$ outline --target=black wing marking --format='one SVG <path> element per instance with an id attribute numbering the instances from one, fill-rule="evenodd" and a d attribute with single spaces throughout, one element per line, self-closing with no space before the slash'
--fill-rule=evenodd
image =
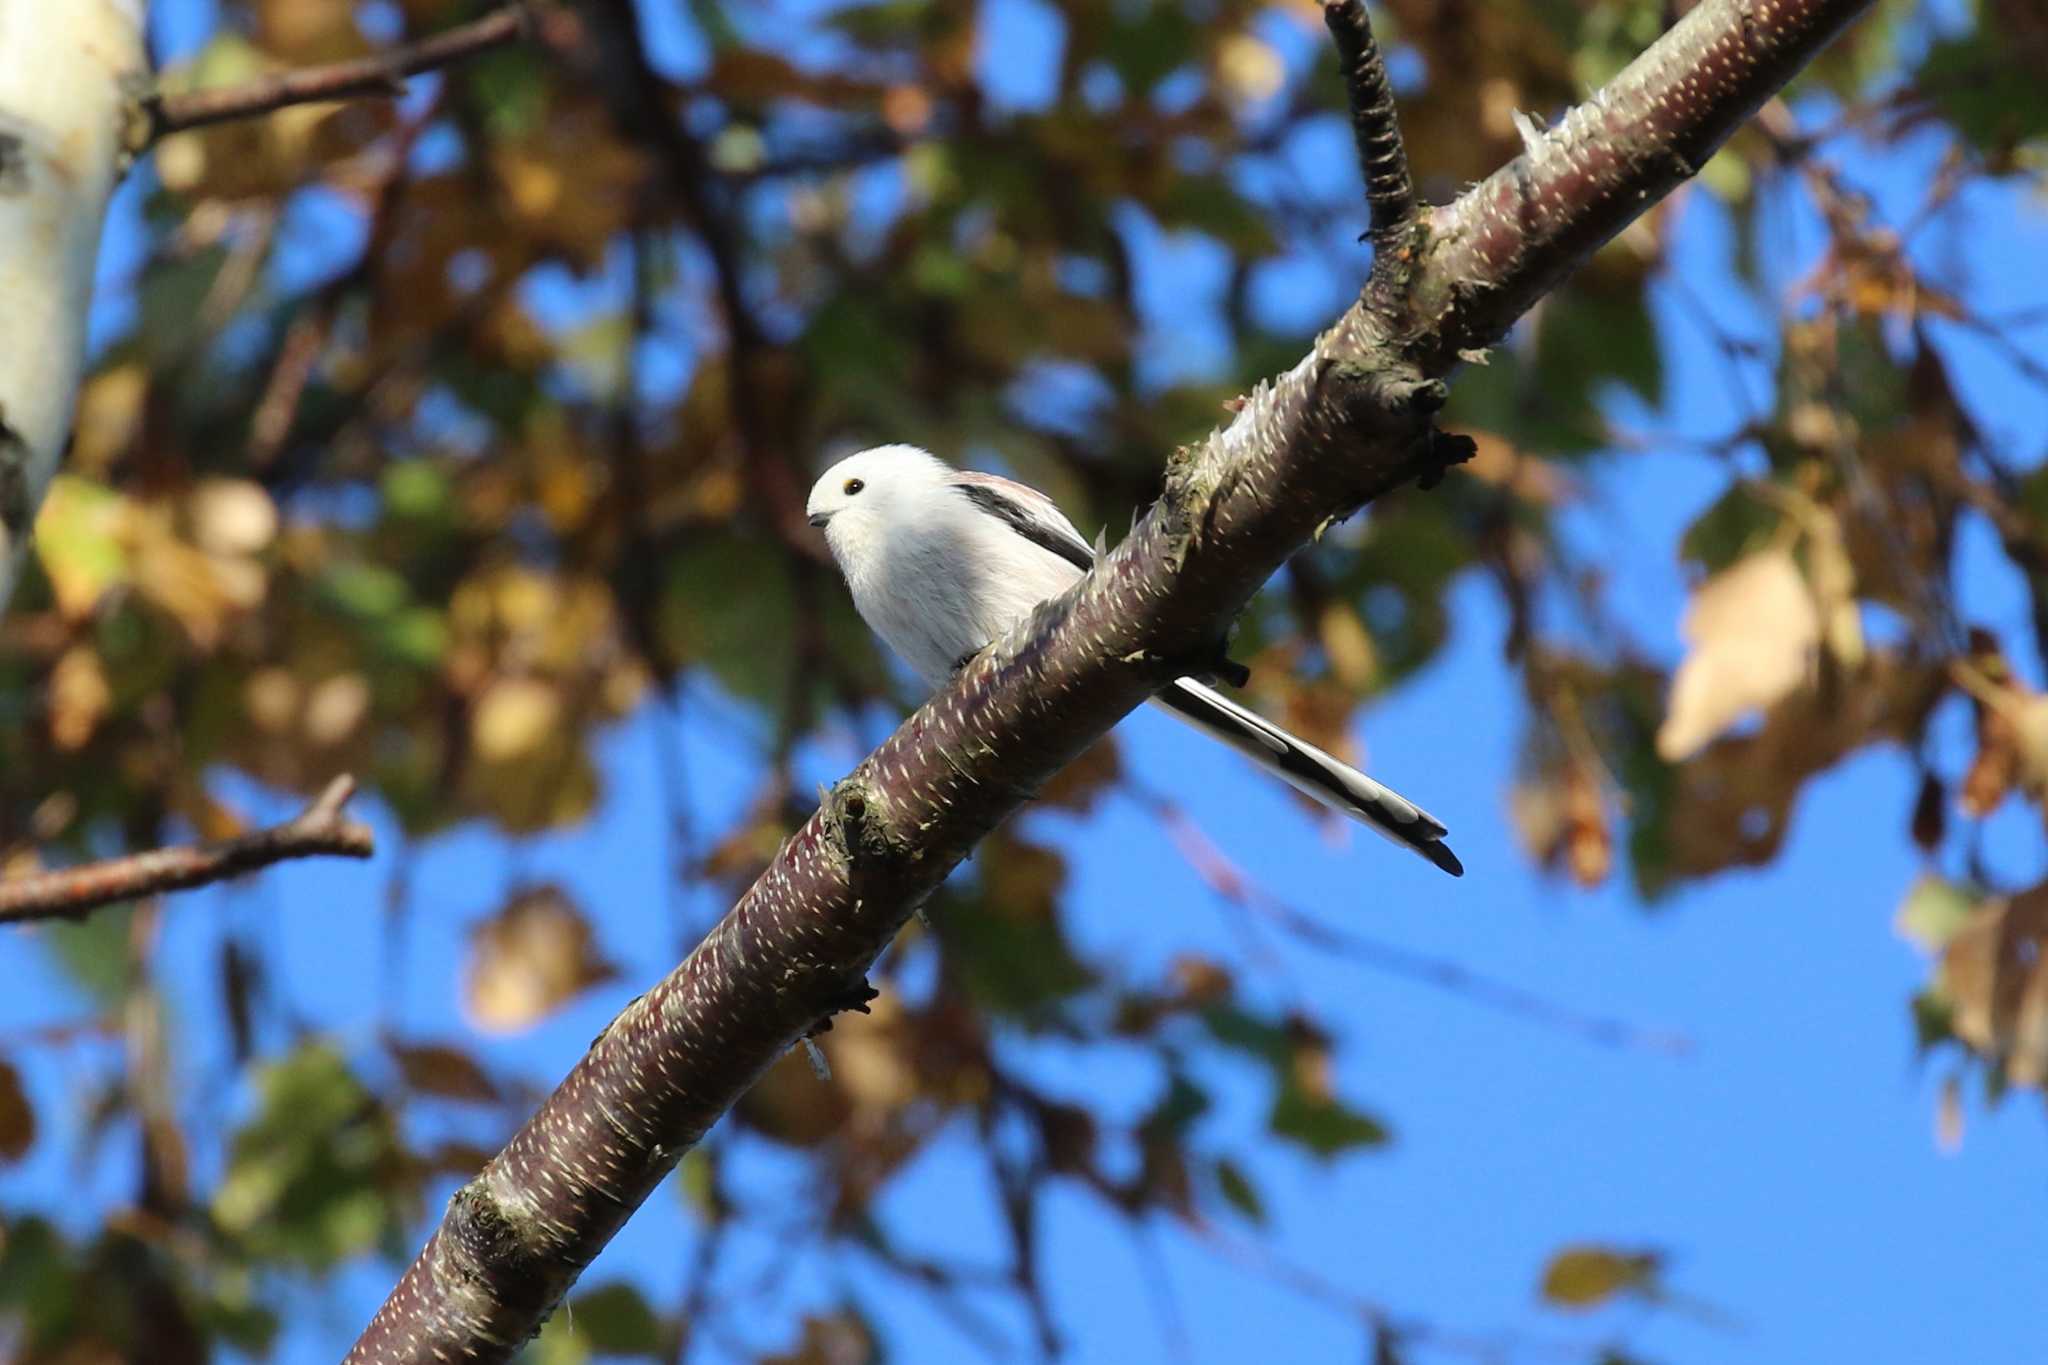
<path id="1" fill-rule="evenodd" d="M 1085 572 L 1092 568 L 1094 560 L 1091 550 L 1076 536 L 1066 535 L 1030 515 L 1023 506 L 1001 490 L 983 482 L 954 482 L 953 487 L 984 511 L 1002 521 L 1019 535 Z"/>

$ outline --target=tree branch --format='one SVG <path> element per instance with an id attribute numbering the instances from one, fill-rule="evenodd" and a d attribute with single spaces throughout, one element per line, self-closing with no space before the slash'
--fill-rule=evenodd
<path id="1" fill-rule="evenodd" d="M 1410 357 L 1429 373 L 1446 373 L 1464 352 L 1493 345 L 1517 318 L 1597 249 L 1698 170 L 1720 145 L 1868 5 L 1858 0 L 1714 0 L 1697 5 L 1619 76 L 1547 131 L 1525 133 L 1526 152 L 1450 204 L 1429 213 L 1427 258 L 1408 283 L 1417 333 Z"/>
<path id="2" fill-rule="evenodd" d="M 1212 648 L 1218 633 L 1272 572 L 1329 520 L 1402 483 L 1440 471 L 1445 449 L 1428 422 L 1461 349 L 1490 342 L 1585 255 L 1669 189 L 1869 0 L 1706 0 L 1599 97 L 1507 170 L 1428 218 L 1424 254 L 1383 273 L 1290 372 L 1256 390 L 1229 426 L 1169 460 L 1163 496 L 1082 582 L 982 653 L 831 792 L 751 889 L 678 968 L 623 1011 L 527 1125 L 451 1201 L 444 1219 L 349 1354 L 350 1362 L 507 1361 L 673 1164 L 787 1047 L 863 996 L 864 974 L 906 919 L 983 836 L 1118 719 Z"/>
<path id="3" fill-rule="evenodd" d="M 292 105 L 343 100 L 366 96 L 398 96 L 405 91 L 405 78 L 444 67 L 491 49 L 530 36 L 533 23 L 527 0 L 517 0 L 498 11 L 381 55 L 278 73 L 233 87 L 175 93 L 155 92 L 143 98 L 142 106 L 147 118 L 144 148 L 173 133 L 223 122 L 260 116 Z"/>
<path id="4" fill-rule="evenodd" d="M 374 837 L 368 828 L 342 814 L 342 808 L 355 790 L 354 779 L 345 775 L 336 778 L 301 814 L 283 824 L 216 843 L 164 849 L 0 882 L 0 923 L 79 918 L 100 906 L 222 881 L 284 860 L 315 856 L 371 857 Z"/>
<path id="5" fill-rule="evenodd" d="M 1381 246 L 1390 244 L 1416 216 L 1417 202 L 1398 121 L 1398 110 L 1363 0 L 1324 0 L 1324 18 L 1338 49 L 1348 94 L 1353 128 L 1371 216 L 1369 235 L 1375 244 L 1375 268 L 1381 267 Z"/>

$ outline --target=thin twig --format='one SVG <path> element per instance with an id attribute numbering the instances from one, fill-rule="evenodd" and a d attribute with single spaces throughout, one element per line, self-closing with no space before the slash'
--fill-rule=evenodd
<path id="1" fill-rule="evenodd" d="M 1377 247 L 1388 242 L 1414 218 L 1417 205 L 1389 78 L 1362 0 L 1325 0 L 1324 18 L 1339 51 L 1351 112 L 1352 124 L 1370 212 L 1370 236 Z"/>
<path id="2" fill-rule="evenodd" d="M 1454 994 L 1478 1004 L 1605 1045 L 1684 1055 L 1693 1045 L 1687 1036 L 1589 1013 L 1544 998 L 1520 986 L 1483 976 L 1453 961 L 1432 958 L 1399 945 L 1331 927 L 1263 888 L 1226 855 L 1175 801 L 1126 782 L 1135 796 L 1149 808 L 1190 867 L 1220 899 L 1269 921 L 1302 942 L 1388 974 Z"/>
<path id="3" fill-rule="evenodd" d="M 405 78 L 447 66 L 485 51 L 529 36 L 532 20 L 525 2 L 511 4 L 482 18 L 376 56 L 275 73 L 244 84 L 214 89 L 172 93 L 156 92 L 144 98 L 143 107 L 148 119 L 146 145 L 179 131 L 268 114 L 289 106 L 371 96 L 396 97 L 405 91 Z"/>
<path id="4" fill-rule="evenodd" d="M 301 814 L 284 824 L 215 843 L 176 847 L 0 881 L 0 923 L 76 918 L 104 905 L 214 883 L 285 860 L 314 856 L 370 857 L 375 849 L 371 830 L 341 813 L 355 786 L 352 776 L 338 776 Z"/>

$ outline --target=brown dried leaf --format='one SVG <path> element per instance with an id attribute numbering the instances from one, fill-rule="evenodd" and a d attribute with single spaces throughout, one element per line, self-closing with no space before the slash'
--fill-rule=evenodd
<path id="1" fill-rule="evenodd" d="M 1585 764 L 1562 754 L 1516 784 L 1510 795 L 1511 817 L 1526 849 L 1546 869 L 1561 865 L 1577 884 L 1590 889 L 1604 883 L 1612 871 L 1614 836 L 1600 776 Z"/>
<path id="2" fill-rule="evenodd" d="M 1342 686 L 1355 694 L 1363 694 L 1371 689 L 1378 676 L 1378 657 L 1371 636 L 1352 603 L 1333 598 L 1325 603 L 1317 619 L 1317 632 L 1331 671 Z"/>
<path id="3" fill-rule="evenodd" d="M 37 1129 L 36 1120 L 18 1072 L 11 1063 L 0 1058 L 0 1163 L 10 1163 L 20 1160 L 33 1146 Z"/>
<path id="4" fill-rule="evenodd" d="M 394 1043 L 389 1049 L 405 1083 L 411 1089 L 447 1099 L 478 1103 L 490 1103 L 499 1099 L 500 1091 L 473 1055 L 451 1046 L 434 1044 L 411 1045 Z"/>
<path id="5" fill-rule="evenodd" d="M 1119 752 L 1114 736 L 1105 736 L 1058 772 L 1041 790 L 1038 797 L 1040 803 L 1085 813 L 1092 810 L 1102 796 L 1120 779 L 1122 771 Z"/>
<path id="6" fill-rule="evenodd" d="M 2009 1083 L 2038 1088 L 2048 1079 L 2048 882 L 1983 908 L 1949 939 L 1937 971 L 1935 988 L 1951 1007 L 1951 1026 L 1956 1036 L 1980 1054 L 2002 1062 Z"/>
<path id="7" fill-rule="evenodd" d="M 843 1312 L 830 1316 L 811 1316 L 806 1319 L 801 1340 L 789 1351 L 761 1357 L 761 1365 L 870 1365 L 881 1358 L 872 1332 L 860 1318 L 851 1312 Z"/>
<path id="8" fill-rule="evenodd" d="M 1909 828 L 1914 842 L 1925 852 L 1932 853 L 1942 844 L 1946 833 L 1945 788 L 1939 776 L 1931 771 L 1924 773 L 1915 801 Z"/>
<path id="9" fill-rule="evenodd" d="M 845 1092 L 860 1120 L 874 1125 L 911 1102 L 920 1092 L 920 1080 L 911 1049 L 914 1042 L 899 994 L 886 987 L 869 1005 L 867 1012 L 847 1011 L 834 1017 L 832 1028 L 819 1040 L 829 1060 L 833 1081 Z"/>
<path id="10" fill-rule="evenodd" d="M 1748 711 L 1775 706 L 1810 678 L 1822 628 L 1812 595 L 1790 552 L 1775 548 L 1747 557 L 1703 582 L 1694 593 L 1681 631 L 1692 647 L 1675 675 L 1666 718 L 1655 739 L 1659 755 L 1673 763 L 1692 756 Z"/>
<path id="11" fill-rule="evenodd" d="M 1959 803 L 1964 813 L 1974 818 L 1984 818 L 2001 806 L 2014 787 L 2019 767 L 2018 734 L 2006 708 L 1981 704 L 1976 709 L 1977 750 L 1960 788 Z"/>
<path id="12" fill-rule="evenodd" d="M 1792 804 L 1804 781 L 1862 745 L 1880 739 L 1901 739 L 1915 732 L 1931 700 L 1939 694 L 1945 679 L 1934 668 L 1879 654 L 1861 671 L 1837 676 L 1828 689 L 1802 689 L 1773 706 L 1755 734 L 1720 738 L 1674 770 L 1674 781 L 1660 816 L 1665 857 L 1659 879 L 1701 876 L 1731 866 L 1761 864 L 1773 856 L 1782 841 Z"/>
<path id="13" fill-rule="evenodd" d="M 843 1130 L 854 1112 L 852 1102 L 835 1078 L 820 1078 L 802 1049 L 793 1049 L 775 1062 L 734 1106 L 734 1114 L 743 1123 L 762 1134 L 792 1146 L 807 1148 L 822 1144 Z"/>
<path id="14" fill-rule="evenodd" d="M 559 887 L 549 885 L 522 891 L 473 932 L 464 998 L 466 1014 L 475 1026 L 487 1032 L 508 1033 L 529 1027 L 584 990 L 611 978 L 616 970 L 596 953 L 589 923 Z"/>
<path id="15" fill-rule="evenodd" d="M 65 752 L 77 751 L 88 743 L 112 704 L 113 696 L 97 651 L 91 645 L 81 644 L 68 649 L 56 662 L 47 681 L 47 701 L 50 738 L 58 750 Z"/>
<path id="16" fill-rule="evenodd" d="M 1944 1155 L 1953 1155 L 1960 1151 L 1964 1139 L 1965 1119 L 1961 1096 L 1960 1078 L 1951 1074 L 1943 1081 L 1938 1095 L 1935 1125 L 1935 1138 L 1937 1149 Z"/>

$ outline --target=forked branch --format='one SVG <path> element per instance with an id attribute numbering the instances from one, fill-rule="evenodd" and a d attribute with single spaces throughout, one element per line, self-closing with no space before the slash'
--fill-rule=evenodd
<path id="1" fill-rule="evenodd" d="M 174 847 L 0 881 L 0 924 L 52 919 L 74 919 L 105 905 L 214 883 L 286 860 L 317 856 L 370 857 L 375 849 L 371 830 L 342 813 L 355 788 L 353 777 L 339 776 L 299 815 L 280 825 L 215 843 Z"/>

